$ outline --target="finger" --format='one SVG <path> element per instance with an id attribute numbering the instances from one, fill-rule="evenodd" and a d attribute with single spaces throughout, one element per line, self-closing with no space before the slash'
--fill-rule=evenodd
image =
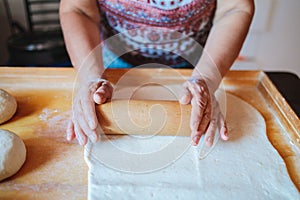
<path id="1" fill-rule="evenodd" d="M 212 118 L 212 113 L 213 111 L 211 102 L 211 98 L 210 97 L 207 101 L 207 105 L 204 112 L 203 116 L 199 125 L 198 130 L 199 131 L 203 133 L 205 133 L 209 125 Z"/>
<path id="2" fill-rule="evenodd" d="M 198 131 L 194 131 L 193 133 L 192 131 L 191 138 L 191 143 L 193 146 L 197 146 L 199 142 L 201 137 L 203 134 L 203 133 Z"/>
<path id="3" fill-rule="evenodd" d="M 191 112 L 191 114 L 190 127 L 192 131 L 198 131 L 199 126 L 203 116 L 204 110 L 205 109 L 201 107 L 195 102 L 197 101 L 194 97 L 191 102 L 192 107 Z"/>
<path id="4" fill-rule="evenodd" d="M 81 129 L 83 133 L 84 134 L 90 138 L 93 143 L 97 142 L 98 138 L 98 136 L 96 132 L 96 129 L 91 129 L 89 125 L 88 127 L 88 122 L 85 120 L 88 118 L 84 117 L 79 117 L 82 116 L 82 104 L 78 109 L 77 111 L 78 113 L 79 118 L 78 116 L 77 120 L 78 124 L 79 124 Z M 91 112 L 90 114 L 92 114 Z"/>
<path id="5" fill-rule="evenodd" d="M 191 102 L 192 96 L 191 92 L 189 91 L 187 87 L 186 88 L 184 84 L 183 91 L 183 93 L 180 98 L 179 101 L 181 104 L 189 104 Z"/>
<path id="6" fill-rule="evenodd" d="M 208 128 L 209 125 L 211 120 L 211 115 L 210 113 L 206 113 L 206 111 L 205 111 L 202 118 L 198 128 L 198 131 L 204 134 Z"/>
<path id="7" fill-rule="evenodd" d="M 66 132 L 66 137 L 68 141 L 71 141 L 75 138 L 74 125 L 72 120 L 69 120 Z"/>
<path id="8" fill-rule="evenodd" d="M 97 104 L 102 104 L 106 102 L 107 98 L 106 96 L 108 95 L 104 92 L 103 88 L 100 88 L 94 93 L 93 98 L 94 102 Z"/>
<path id="9" fill-rule="evenodd" d="M 204 133 L 199 131 L 199 126 L 202 119 L 206 104 L 206 99 L 203 98 L 206 98 L 202 96 L 203 94 L 203 92 L 202 91 L 198 92 L 200 91 L 197 92 L 195 86 L 191 86 L 193 87 L 189 87 L 193 96 L 193 99 L 191 100 L 192 108 L 191 114 L 190 127 L 192 131 L 192 143 L 193 145 L 197 145 L 199 143 L 200 137 Z"/>
<path id="10" fill-rule="evenodd" d="M 214 142 L 215 135 L 217 128 L 217 122 L 214 120 L 212 120 L 209 125 L 205 135 L 205 142 L 208 147 L 211 147 L 213 144 L 213 140 Z"/>
<path id="11" fill-rule="evenodd" d="M 220 114 L 219 119 L 219 127 L 221 138 L 226 141 L 229 139 L 228 133 L 228 129 L 226 123 L 222 114 Z"/>
<path id="12" fill-rule="evenodd" d="M 80 109 L 83 115 L 78 118 L 84 118 L 86 121 L 89 127 L 89 129 L 94 130 L 95 130 L 98 124 L 98 122 L 95 109 L 95 105 L 92 99 L 89 95 L 83 97 L 82 101 L 79 102 L 80 108 L 76 108 L 76 109 Z"/>
<path id="13" fill-rule="evenodd" d="M 198 130 L 194 132 L 193 131 L 192 138 L 192 142 L 193 140 L 192 144 L 196 146 L 198 144 L 201 137 L 207 130 L 209 126 L 211 118 L 211 114 L 209 113 L 204 113 L 204 116 L 202 118 L 200 124 L 199 122 Z"/>
<path id="14" fill-rule="evenodd" d="M 109 82 L 103 82 L 101 85 L 96 91 L 93 96 L 94 102 L 98 104 L 100 104 L 104 103 L 109 99 L 111 98 L 113 89 Z"/>
<path id="15" fill-rule="evenodd" d="M 85 145 L 87 143 L 87 139 L 85 135 L 80 127 L 76 122 L 74 125 L 74 128 L 76 136 L 77 139 L 79 144 L 81 145 Z"/>
<path id="16" fill-rule="evenodd" d="M 96 132 L 96 129 L 91 129 L 89 125 L 88 126 L 87 118 L 84 116 L 83 115 L 82 106 L 79 102 L 79 106 L 76 111 L 77 111 L 77 115 L 76 117 L 77 123 L 80 127 L 83 133 L 84 134 L 90 138 L 93 143 L 97 142 L 98 138 L 98 136 Z"/>
<path id="17" fill-rule="evenodd" d="M 199 106 L 196 102 L 195 98 L 193 98 L 191 104 L 192 104 L 191 117 L 190 123 L 190 127 L 192 131 L 191 137 L 193 146 L 194 145 L 197 145 L 203 132 L 198 131 L 199 126 L 202 119 L 203 111 L 204 109 Z"/>

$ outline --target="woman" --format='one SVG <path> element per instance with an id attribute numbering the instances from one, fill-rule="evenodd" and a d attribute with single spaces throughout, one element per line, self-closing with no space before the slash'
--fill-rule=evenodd
<path id="1" fill-rule="evenodd" d="M 191 78 L 184 85 L 185 93 L 179 101 L 183 104 L 192 103 L 192 108 L 190 125 L 191 129 L 191 144 L 197 145 L 202 134 L 206 133 L 205 140 L 208 146 L 212 145 L 215 132 L 218 126 L 222 140 L 228 140 L 227 127 L 213 94 L 218 87 L 221 80 L 227 72 L 238 55 L 248 31 L 254 12 L 254 0 L 117 0 L 61 0 L 60 17 L 66 45 L 73 65 L 78 72 L 78 79 L 81 84 L 73 103 L 73 114 L 67 129 L 67 140 L 76 138 L 81 145 L 85 145 L 89 137 L 95 143 L 98 137 L 96 130 L 98 123 L 95 111 L 95 103 L 100 104 L 111 98 L 112 90 L 110 83 L 101 77 L 104 70 L 103 56 L 101 51 L 118 54 L 118 46 L 111 45 L 107 50 L 98 48 L 98 53 L 89 58 L 93 64 L 88 67 L 81 66 L 85 59 L 102 41 L 119 32 L 125 30 L 130 34 L 126 34 L 124 44 L 137 50 L 122 56 L 119 60 L 122 66 L 135 66 L 142 63 L 138 61 L 152 62 L 156 61 L 174 67 L 190 66 L 177 54 L 185 53 L 187 49 L 182 41 L 185 36 L 191 37 L 200 44 L 204 46 L 204 52 L 200 58 L 194 55 L 195 51 L 185 54 L 192 54 L 193 59 L 190 63 L 195 66 Z M 143 41 L 157 42 L 165 36 L 172 41 L 172 46 L 176 46 L 174 52 L 170 54 L 169 49 L 164 50 L 165 46 L 157 48 L 147 46 Z M 177 32 L 179 36 L 172 37 Z M 135 39 L 138 34 L 139 39 Z M 133 40 L 133 44 L 129 45 Z"/>

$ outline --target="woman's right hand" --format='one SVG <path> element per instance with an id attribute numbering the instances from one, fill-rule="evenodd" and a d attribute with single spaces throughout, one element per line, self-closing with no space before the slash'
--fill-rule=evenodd
<path id="1" fill-rule="evenodd" d="M 113 89 L 112 85 L 108 81 L 104 79 L 100 79 L 88 82 L 80 82 L 78 90 L 76 94 L 74 94 L 72 108 L 72 117 L 68 123 L 67 132 L 67 140 L 71 141 L 76 137 L 80 145 L 85 145 L 89 138 L 92 142 L 96 142 L 98 139 L 97 126 L 99 125 L 96 113 L 95 107 L 95 103 L 100 104 L 104 103 L 110 99 L 112 95 Z"/>

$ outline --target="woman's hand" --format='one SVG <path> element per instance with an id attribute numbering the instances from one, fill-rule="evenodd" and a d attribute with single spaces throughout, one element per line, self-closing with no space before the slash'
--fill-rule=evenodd
<path id="1" fill-rule="evenodd" d="M 179 101 L 182 104 L 187 104 L 191 103 L 192 107 L 190 125 L 192 133 L 191 134 L 191 140 L 192 145 L 196 146 L 199 142 L 202 135 L 205 134 L 205 141 L 207 146 L 212 146 L 217 128 L 219 128 L 220 135 L 223 140 L 228 140 L 227 127 L 223 116 L 220 110 L 219 105 L 214 95 L 215 94 L 210 94 L 210 91 L 204 79 L 195 79 L 193 78 L 185 82 L 183 86 L 185 91 L 184 94 Z"/>
<path id="2" fill-rule="evenodd" d="M 88 137 L 92 142 L 96 142 L 98 139 L 98 135 L 97 131 L 98 121 L 96 114 L 95 107 L 95 103 L 101 104 L 107 101 L 111 98 L 113 90 L 112 85 L 108 81 L 103 79 L 99 79 L 99 80 L 87 82 L 80 83 L 79 88 L 73 99 L 72 112 L 72 117 L 68 124 L 67 131 L 67 140 L 71 141 L 76 137 L 80 145 L 85 145 L 87 142 Z"/>

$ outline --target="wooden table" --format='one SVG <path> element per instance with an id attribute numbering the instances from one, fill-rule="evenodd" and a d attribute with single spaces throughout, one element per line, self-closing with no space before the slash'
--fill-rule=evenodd
<path id="1" fill-rule="evenodd" d="M 72 92 L 75 79 L 75 74 L 72 68 L 11 68 L 1 67 L 0 72 L 0 87 L 6 90 L 16 97 L 18 104 L 17 112 L 11 120 L 0 126 L 0 128 L 8 129 L 16 133 L 24 140 L 27 150 L 27 156 L 25 164 L 16 175 L 0 183 L 0 199 L 87 199 L 87 179 L 88 169 L 83 158 L 83 148 L 75 142 L 70 143 L 65 140 L 65 130 L 72 102 Z M 288 171 L 295 185 L 300 191 L 300 123 L 299 119 L 284 99 L 263 72 L 257 71 L 230 71 L 222 81 L 226 91 L 239 97 L 255 107 L 264 117 L 267 127 L 267 136 L 286 163 Z M 168 69 L 137 69 L 138 76 L 154 76 L 171 82 L 175 78 Z M 116 83 L 119 78 L 129 70 L 125 69 L 111 69 L 106 71 L 106 76 L 112 83 Z M 191 74 L 191 70 L 175 70 L 186 78 Z"/>

